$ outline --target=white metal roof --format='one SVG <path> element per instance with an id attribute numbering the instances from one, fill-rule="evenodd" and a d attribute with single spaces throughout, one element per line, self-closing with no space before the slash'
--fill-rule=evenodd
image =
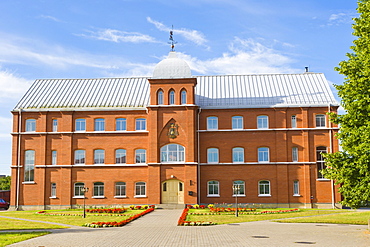
<path id="1" fill-rule="evenodd" d="M 331 91 L 327 81 L 322 73 L 306 73 L 302 74 L 283 74 L 212 76 L 194 76 L 197 80 L 196 93 L 196 104 L 203 108 L 246 108 L 310 106 L 317 106 L 338 105 Z M 44 79 L 36 80 L 14 109 L 35 110 L 100 110 L 119 109 L 123 110 L 142 109 L 149 105 L 149 87 L 148 76 L 139 78 L 116 78 L 94 79 Z"/>

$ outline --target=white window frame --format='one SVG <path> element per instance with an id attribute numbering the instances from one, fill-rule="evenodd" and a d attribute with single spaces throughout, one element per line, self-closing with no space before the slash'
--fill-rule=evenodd
<path id="1" fill-rule="evenodd" d="M 187 91 L 184 89 L 182 90 L 180 96 L 181 94 L 181 103 L 182 105 L 187 104 Z"/>
<path id="2" fill-rule="evenodd" d="M 300 196 L 299 180 L 294 180 L 293 183 L 293 196 Z"/>
<path id="3" fill-rule="evenodd" d="M 326 180 L 326 178 L 322 175 L 320 171 L 324 169 L 326 169 L 326 163 L 324 157 L 322 155 L 323 153 L 327 153 L 327 147 L 321 146 L 317 147 L 316 148 L 316 154 L 317 172 L 317 178 L 319 179 Z"/>
<path id="4" fill-rule="evenodd" d="M 58 119 L 52 119 L 52 132 L 57 132 L 58 130 Z"/>
<path id="5" fill-rule="evenodd" d="M 116 118 L 116 131 L 126 131 L 127 129 L 127 123 L 126 118 Z"/>
<path id="6" fill-rule="evenodd" d="M 103 118 L 98 118 L 94 119 L 94 131 L 105 131 L 105 119 Z"/>
<path id="7" fill-rule="evenodd" d="M 105 162 L 105 150 L 101 149 L 97 149 L 95 150 L 94 151 L 94 164 L 104 164 Z"/>
<path id="8" fill-rule="evenodd" d="M 169 105 L 174 105 L 175 103 L 175 91 L 174 90 L 170 90 L 169 95 Z"/>
<path id="9" fill-rule="evenodd" d="M 207 197 L 220 197 L 220 185 L 219 181 L 213 180 L 207 182 Z"/>
<path id="10" fill-rule="evenodd" d="M 74 155 L 74 164 L 77 165 L 84 165 L 86 162 L 86 151 L 81 149 L 77 149 L 79 150 L 75 150 Z"/>
<path id="11" fill-rule="evenodd" d="M 257 116 L 257 128 L 260 129 L 268 129 L 269 127 L 269 120 L 267 115 L 259 115 L 261 116 Z"/>
<path id="12" fill-rule="evenodd" d="M 258 182 L 258 193 L 260 197 L 267 196 L 271 196 L 271 184 L 269 180 L 262 180 Z"/>
<path id="13" fill-rule="evenodd" d="M 245 196 L 245 182 L 241 180 L 235 180 L 237 181 L 233 181 L 233 196 L 236 197 L 234 196 L 240 197 L 241 195 L 241 197 Z M 239 193 L 237 195 L 235 194 L 236 190 L 234 190 L 234 189 L 237 185 L 239 188 Z"/>
<path id="14" fill-rule="evenodd" d="M 50 198 L 57 198 L 57 187 L 56 183 L 51 183 L 51 191 Z"/>
<path id="15" fill-rule="evenodd" d="M 269 148 L 267 147 L 262 147 L 258 148 L 258 162 L 261 163 L 268 163 L 269 161 Z"/>
<path id="16" fill-rule="evenodd" d="M 233 116 L 232 119 L 232 129 L 235 130 L 242 130 L 243 128 L 243 116 Z"/>
<path id="17" fill-rule="evenodd" d="M 135 185 L 135 196 L 133 197 L 137 198 L 142 197 L 146 197 L 146 183 L 144 182 L 136 182 Z"/>
<path id="18" fill-rule="evenodd" d="M 115 198 L 125 198 L 126 196 L 126 182 L 116 182 L 115 185 Z"/>
<path id="19" fill-rule="evenodd" d="M 218 117 L 214 116 L 209 116 L 211 117 L 207 117 L 207 130 L 218 130 Z"/>
<path id="20" fill-rule="evenodd" d="M 298 147 L 292 147 L 292 162 L 298 162 L 299 158 L 298 153 Z"/>
<path id="21" fill-rule="evenodd" d="M 324 114 L 318 114 L 315 116 L 315 120 L 316 128 L 325 128 L 326 126 L 326 115 Z"/>
<path id="22" fill-rule="evenodd" d="M 25 131 L 28 132 L 36 132 L 36 119 L 26 119 L 25 124 Z"/>
<path id="23" fill-rule="evenodd" d="M 126 164 L 126 157 L 127 159 L 126 155 L 127 153 L 125 149 L 117 149 L 116 148 L 115 153 L 116 164 Z"/>
<path id="24" fill-rule="evenodd" d="M 297 119 L 296 115 L 292 115 L 291 118 L 291 128 L 297 128 Z"/>
<path id="25" fill-rule="evenodd" d="M 135 122 L 135 130 L 138 131 L 142 131 L 146 130 L 146 119 L 144 118 L 137 118 Z"/>
<path id="26" fill-rule="evenodd" d="M 52 150 L 52 152 L 51 157 L 52 155 L 52 160 L 51 164 L 53 165 L 57 165 L 57 151 L 56 150 Z"/>
<path id="27" fill-rule="evenodd" d="M 102 182 L 94 182 L 93 193 L 93 198 L 104 198 L 104 183 Z"/>
<path id="28" fill-rule="evenodd" d="M 219 163 L 219 149 L 217 148 L 208 148 L 207 151 L 207 163 Z"/>
<path id="29" fill-rule="evenodd" d="M 164 146 L 160 149 L 161 153 L 161 162 L 166 163 L 181 162 L 185 162 L 185 150 L 184 146 L 177 144 L 169 144 Z"/>
<path id="30" fill-rule="evenodd" d="M 84 198 L 85 194 L 86 193 L 82 191 L 82 188 L 86 187 L 85 186 L 85 184 L 81 182 L 78 182 L 74 183 L 74 198 Z"/>
<path id="31" fill-rule="evenodd" d="M 25 157 L 24 176 L 24 182 L 34 182 L 35 170 L 35 151 L 33 150 L 26 150 L 25 153 Z"/>
<path id="32" fill-rule="evenodd" d="M 244 163 L 244 148 L 240 147 L 236 147 L 232 149 L 232 155 L 233 163 Z"/>
<path id="33" fill-rule="evenodd" d="M 137 164 L 141 164 L 146 163 L 146 149 L 136 149 L 135 152 L 135 163 Z"/>
<path id="34" fill-rule="evenodd" d="M 86 131 L 86 119 L 82 118 L 79 118 L 75 120 L 75 131 L 77 132 L 81 132 Z"/>
<path id="35" fill-rule="evenodd" d="M 164 103 L 164 94 L 163 90 L 159 90 L 157 93 L 157 104 L 159 105 L 163 105 Z"/>

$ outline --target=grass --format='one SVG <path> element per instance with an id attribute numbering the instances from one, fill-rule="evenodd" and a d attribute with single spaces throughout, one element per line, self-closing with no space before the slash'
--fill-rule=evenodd
<path id="1" fill-rule="evenodd" d="M 20 220 L 10 219 L 4 218 L 0 218 L 0 230 L 4 231 L 5 230 L 18 230 L 37 229 L 52 229 L 69 228 L 65 226 L 64 226 L 49 224 L 45 223 L 35 222 Z"/>
<path id="2" fill-rule="evenodd" d="M 49 232 L 44 231 L 40 232 L 27 232 L 9 233 L 0 233 L 0 247 L 6 246 L 11 244 L 23 241 L 36 237 L 42 236 L 51 233 Z"/>
<path id="3" fill-rule="evenodd" d="M 279 214 L 269 214 L 251 215 L 239 214 L 239 217 L 235 217 L 235 214 L 207 215 L 189 215 L 188 213 L 187 221 L 196 221 L 213 222 L 219 224 L 225 224 L 247 222 L 255 221 L 272 220 L 278 220 L 281 222 L 304 222 L 327 223 L 348 224 L 358 224 L 359 222 L 364 223 L 370 217 L 370 213 L 366 214 L 361 213 L 357 212 L 350 212 L 342 210 L 308 209 L 300 209 L 300 211 L 296 212 L 283 213 Z M 207 213 L 210 211 L 207 209 L 190 209 L 189 213 L 195 212 L 198 213 Z M 325 220 L 326 219 L 338 219 L 335 221 Z M 276 211 L 280 209 L 270 209 L 272 211 Z M 257 210 L 258 211 L 266 211 L 266 209 Z M 352 217 L 347 218 L 347 216 L 352 214 Z M 287 218 L 295 218 L 293 219 L 286 219 Z M 280 219 L 285 219 L 287 220 L 279 220 Z M 312 221 L 306 221 L 312 219 Z"/>
<path id="4" fill-rule="evenodd" d="M 15 211 L 1 212 L 0 216 L 5 216 L 24 219 L 36 220 L 50 222 L 72 225 L 81 226 L 86 223 L 90 223 L 100 221 L 100 222 L 111 221 L 121 221 L 126 219 L 136 214 L 137 214 L 142 212 L 146 210 L 129 210 L 123 214 L 126 216 L 105 215 L 103 216 L 97 216 L 94 214 L 87 213 L 86 218 L 82 218 L 83 210 L 46 210 L 45 209 L 46 213 L 65 214 L 78 214 L 81 216 L 61 216 L 42 214 L 37 214 L 35 213 L 41 210 L 36 211 Z M 44 229 L 61 228 L 60 226 L 45 224 Z M 21 229 L 17 224 L 13 224 L 13 229 Z M 2 221 L 6 221 L 9 220 L 5 218 L 1 218 L 0 229 L 2 225 Z M 30 228 L 33 229 L 41 229 L 39 228 Z M 26 222 L 25 220 L 21 222 Z"/>

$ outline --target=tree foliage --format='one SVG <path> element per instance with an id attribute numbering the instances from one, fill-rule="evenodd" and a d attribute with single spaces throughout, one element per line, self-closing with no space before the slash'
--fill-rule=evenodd
<path id="1" fill-rule="evenodd" d="M 334 180 L 336 184 L 341 184 L 339 191 L 343 197 L 342 204 L 355 208 L 359 207 L 364 202 L 370 200 L 370 0 L 359 0 L 357 10 L 360 15 L 354 19 L 353 29 L 354 29 L 353 35 L 358 37 L 354 41 L 351 47 L 352 53 L 347 54 L 348 60 L 339 63 L 339 67 L 334 68 L 346 77 L 343 85 L 335 85 L 342 100 L 341 104 L 346 111 L 345 115 L 331 114 L 331 121 L 340 125 L 340 132 L 337 136 L 341 142 L 342 151 L 326 155 L 327 167 L 323 172 L 324 176 Z"/>
<path id="2" fill-rule="evenodd" d="M 1 177 L 0 180 L 0 190 L 10 190 L 11 182 L 11 177 L 9 176 L 4 176 L 6 177 Z"/>

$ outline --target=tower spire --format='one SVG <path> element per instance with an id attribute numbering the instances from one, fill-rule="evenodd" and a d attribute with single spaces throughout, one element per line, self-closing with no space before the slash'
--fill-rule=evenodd
<path id="1" fill-rule="evenodd" d="M 171 51 L 175 51 L 174 47 L 175 49 L 175 44 L 178 42 L 174 41 L 173 36 L 173 26 L 172 24 L 172 29 L 170 31 L 170 36 L 169 38 L 170 42 L 168 42 L 171 46 Z"/>

